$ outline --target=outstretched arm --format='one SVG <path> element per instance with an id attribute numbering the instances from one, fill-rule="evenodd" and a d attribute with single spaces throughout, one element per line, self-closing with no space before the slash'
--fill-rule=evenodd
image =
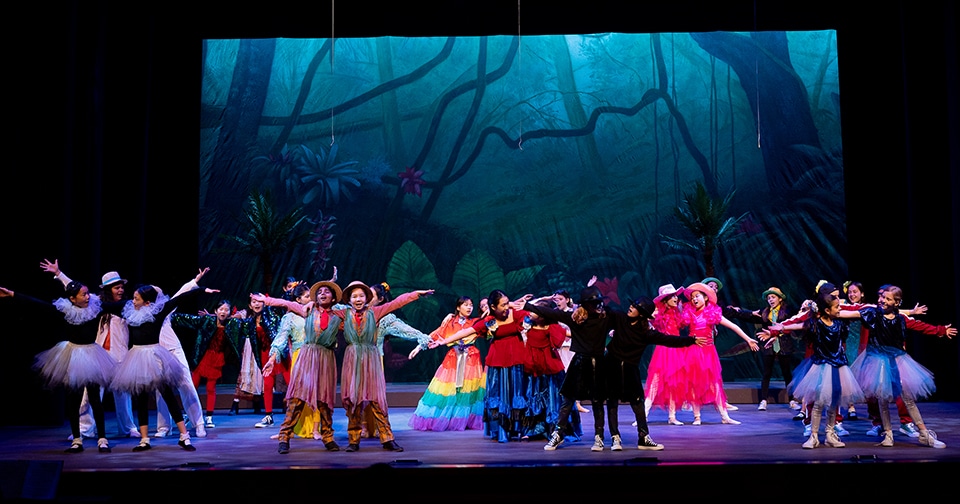
<path id="1" fill-rule="evenodd" d="M 61 271 L 58 264 L 58 260 L 56 259 L 52 262 L 45 258 L 40 264 L 41 269 L 54 275 L 54 279 L 60 280 L 65 288 L 72 280 Z"/>
<path id="2" fill-rule="evenodd" d="M 746 342 L 747 342 L 752 351 L 759 351 L 759 346 L 757 341 L 751 338 L 738 326 L 726 318 L 722 316 L 720 324 L 725 327 L 735 332 L 739 336 Z"/>
<path id="3" fill-rule="evenodd" d="M 461 340 L 466 337 L 476 334 L 476 330 L 472 327 L 467 327 L 447 337 L 440 340 L 432 341 L 428 344 L 429 348 L 434 348 Z"/>

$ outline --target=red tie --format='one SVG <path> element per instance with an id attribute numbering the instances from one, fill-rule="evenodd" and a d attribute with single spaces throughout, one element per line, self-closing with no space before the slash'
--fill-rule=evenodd
<path id="1" fill-rule="evenodd" d="M 107 328 L 107 333 L 104 340 L 103 347 L 105 350 L 109 351 L 110 349 L 110 326 L 108 321 Z"/>
<path id="2" fill-rule="evenodd" d="M 325 330 L 328 326 L 329 322 L 329 314 L 326 310 L 322 310 L 320 325 L 321 330 Z"/>

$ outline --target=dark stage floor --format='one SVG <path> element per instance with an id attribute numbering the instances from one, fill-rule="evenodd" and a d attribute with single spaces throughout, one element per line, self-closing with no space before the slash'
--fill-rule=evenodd
<path id="1" fill-rule="evenodd" d="M 802 449 L 802 425 L 792 420 L 794 412 L 783 404 L 771 404 L 764 413 L 753 404 L 739 404 L 741 410 L 730 413 L 742 425 L 722 425 L 716 411 L 703 411 L 704 426 L 691 426 L 692 412 L 677 413 L 684 426 L 668 426 L 664 411 L 654 409 L 649 418 L 652 437 L 667 448 L 660 452 L 639 451 L 630 407 L 620 406 L 620 421 L 624 442 L 623 452 L 592 452 L 593 415 L 583 415 L 584 439 L 545 453 L 542 440 L 500 444 L 484 438 L 481 432 L 419 432 L 406 427 L 413 407 L 391 406 L 390 417 L 403 453 L 385 452 L 376 439 L 363 439 L 359 453 L 327 452 L 319 441 L 295 438 L 288 455 L 277 454 L 277 442 L 269 438 L 278 428 L 254 429 L 260 417 L 247 410 L 233 417 L 220 410 L 206 438 L 193 438 L 197 452 L 182 452 L 175 436 L 154 440 L 152 451 L 132 453 L 138 440 L 111 435 L 112 454 L 99 454 L 94 440 L 88 440 L 82 454 L 65 454 L 69 427 L 0 427 L 1 498 L 28 497 L 66 502 L 122 500 L 128 489 L 155 489 L 164 493 L 157 498 L 186 497 L 185 488 L 198 496 L 249 499 L 284 496 L 294 484 L 298 492 L 319 491 L 336 493 L 369 490 L 375 495 L 414 496 L 421 501 L 446 501 L 455 493 L 463 500 L 529 500 L 536 497 L 607 494 L 626 495 L 709 497 L 756 487 L 780 494 L 788 488 L 805 486 L 804 479 L 824 478 L 839 486 L 846 478 L 857 479 L 858 496 L 875 488 L 882 495 L 919 486 L 928 490 L 951 482 L 945 470 L 956 469 L 960 460 L 960 403 L 931 402 L 918 405 L 925 421 L 948 446 L 944 450 L 920 446 L 915 439 L 896 433 L 894 447 L 884 448 L 865 434 L 871 422 L 863 420 L 845 422 L 847 448 Z M 346 446 L 346 419 L 339 407 L 334 414 L 337 442 Z M 107 413 L 107 431 L 116 432 L 113 414 Z M 864 417 L 866 408 L 861 404 L 857 411 Z"/>

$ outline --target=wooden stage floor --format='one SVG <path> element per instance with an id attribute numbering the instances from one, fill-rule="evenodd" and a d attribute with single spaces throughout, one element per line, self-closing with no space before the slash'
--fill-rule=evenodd
<path id="1" fill-rule="evenodd" d="M 244 409 L 239 416 L 228 416 L 226 409 L 218 411 L 206 438 L 192 438 L 197 450 L 191 453 L 180 450 L 175 436 L 153 440 L 152 451 L 132 453 L 137 439 L 117 437 L 113 414 L 107 412 L 107 426 L 113 453 L 99 454 L 94 440 L 85 441 L 86 452 L 67 455 L 69 427 L 8 426 L 0 428 L 0 501 L 24 498 L 65 502 L 120 501 L 132 489 L 163 491 L 161 498 L 195 496 L 239 499 L 274 498 L 286 495 L 292 484 L 296 493 L 372 491 L 376 496 L 413 497 L 423 502 L 448 501 L 453 494 L 468 502 L 529 500 L 544 497 L 609 495 L 683 497 L 714 497 L 753 488 L 779 493 L 809 485 L 822 478 L 838 485 L 847 479 L 860 497 L 875 488 L 880 496 L 919 485 L 928 490 L 951 482 L 944 469 L 956 469 L 960 460 L 960 403 L 926 402 L 918 405 L 925 421 L 948 446 L 944 450 L 920 446 L 916 440 L 896 432 L 894 447 L 878 447 L 879 438 L 866 436 L 869 420 L 846 421 L 846 448 L 802 449 L 802 427 L 786 404 L 771 404 L 766 411 L 757 411 L 755 404 L 743 403 L 730 415 L 742 425 L 722 425 L 716 411 L 704 410 L 702 426 L 691 426 L 692 412 L 677 413 L 684 426 L 667 425 L 665 411 L 653 410 L 649 418 L 651 436 L 666 447 L 660 452 L 639 451 L 631 408 L 623 404 L 619 409 L 624 451 L 609 451 L 609 429 L 606 436 L 607 450 L 592 453 L 593 415 L 583 414 L 584 438 L 551 452 L 543 451 L 544 439 L 500 443 L 484 438 L 480 431 L 420 432 L 406 426 L 414 408 L 397 399 L 403 406 L 390 406 L 391 421 L 403 453 L 385 452 L 376 439 L 364 439 L 357 453 L 325 451 L 320 440 L 293 438 L 289 455 L 277 454 L 274 428 L 253 428 L 261 416 Z M 346 420 L 340 408 L 333 413 L 337 442 L 346 446 Z M 865 405 L 857 405 L 861 419 L 866 417 Z M 415 393 L 397 386 L 392 393 Z M 278 426 L 283 413 L 275 413 Z"/>

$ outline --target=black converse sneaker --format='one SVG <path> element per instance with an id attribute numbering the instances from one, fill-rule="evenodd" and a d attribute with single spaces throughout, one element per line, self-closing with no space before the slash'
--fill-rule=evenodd
<path id="1" fill-rule="evenodd" d="M 664 449 L 664 445 L 655 442 L 648 434 L 643 437 L 638 443 L 638 450 L 645 450 L 658 451 Z"/>
<path id="2" fill-rule="evenodd" d="M 563 444 L 564 440 L 563 436 L 561 435 L 559 431 L 554 431 L 551 436 L 546 445 L 544 446 L 544 450 L 548 451 L 552 451 L 556 450 L 559 446 Z"/>

